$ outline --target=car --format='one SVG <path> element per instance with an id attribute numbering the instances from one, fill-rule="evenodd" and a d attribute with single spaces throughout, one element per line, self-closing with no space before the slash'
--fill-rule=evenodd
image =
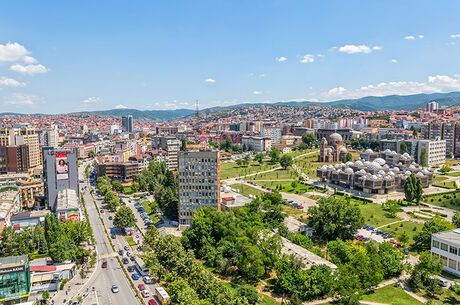
<path id="1" fill-rule="evenodd" d="M 270 191 L 271 191 L 271 188 L 267 187 L 267 190 Z"/>
<path id="2" fill-rule="evenodd" d="M 448 281 L 444 279 L 440 278 L 439 279 L 439 285 L 442 287 L 448 287 Z"/>
<path id="3" fill-rule="evenodd" d="M 112 293 L 118 293 L 119 291 L 119 289 L 117 285 L 112 285 L 111 289 Z"/>
<path id="4" fill-rule="evenodd" d="M 397 243 L 395 244 L 397 248 L 402 248 L 402 245 L 399 243 Z"/>
<path id="5" fill-rule="evenodd" d="M 111 220 L 114 218 L 111 216 L 109 216 L 108 219 Z"/>
<path id="6" fill-rule="evenodd" d="M 113 234 L 111 234 L 111 238 L 114 239 L 117 237 Z"/>
<path id="7" fill-rule="evenodd" d="M 248 184 L 252 183 L 250 182 L 252 181 L 247 181 Z"/>
<path id="8" fill-rule="evenodd" d="M 123 264 L 128 264 L 129 262 L 128 258 L 124 257 L 122 260 Z"/>
<path id="9" fill-rule="evenodd" d="M 118 254 L 122 256 L 124 253 L 124 251 L 120 249 L 118 252 Z"/>
<path id="10" fill-rule="evenodd" d="M 304 207 L 302 206 L 298 206 L 297 209 L 304 209 Z"/>
<path id="11" fill-rule="evenodd" d="M 126 245 L 125 247 L 124 245 L 124 250 L 129 251 L 131 249 L 130 246 Z"/>
<path id="12" fill-rule="evenodd" d="M 135 255 L 131 255 L 133 256 L 130 256 L 130 260 L 133 261 L 135 261 L 135 257 L 136 259 Z"/>
<path id="13" fill-rule="evenodd" d="M 365 237 L 362 235 L 358 235 L 355 237 L 357 240 L 360 240 Z"/>
<path id="14" fill-rule="evenodd" d="M 145 285 L 141 283 L 141 284 L 138 285 L 138 289 L 141 291 L 145 290 L 146 289 Z"/>
<path id="15" fill-rule="evenodd" d="M 410 254 L 409 253 L 409 251 L 406 247 L 404 250 L 403 248 L 403 253 L 406 255 Z"/>
<path id="16" fill-rule="evenodd" d="M 131 251 L 129 251 L 125 254 L 129 257 L 133 255 L 133 252 Z"/>
<path id="17" fill-rule="evenodd" d="M 104 209 L 100 209 L 100 213 L 104 213 L 105 212 Z"/>
<path id="18" fill-rule="evenodd" d="M 140 277 L 137 273 L 133 273 L 131 276 L 132 279 L 134 280 L 138 280 Z"/>
<path id="19" fill-rule="evenodd" d="M 128 266 L 127 268 L 128 272 L 132 272 L 135 271 L 135 267 L 133 266 Z"/>
<path id="20" fill-rule="evenodd" d="M 152 277 L 148 276 L 144 276 L 143 278 L 143 282 L 146 284 L 153 284 L 154 281 Z"/>
<path id="21" fill-rule="evenodd" d="M 148 302 L 148 305 L 158 305 L 156 301 L 154 299 L 150 299 Z"/>
<path id="22" fill-rule="evenodd" d="M 393 238 L 391 238 L 390 241 L 390 243 L 395 244 L 398 242 Z"/>
<path id="23" fill-rule="evenodd" d="M 102 264 L 102 268 L 107 268 L 107 262 L 105 259 Z"/>

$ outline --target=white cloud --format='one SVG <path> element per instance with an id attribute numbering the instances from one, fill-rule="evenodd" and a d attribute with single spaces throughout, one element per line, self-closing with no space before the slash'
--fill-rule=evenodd
<path id="1" fill-rule="evenodd" d="M 115 105 L 115 109 L 127 109 L 128 107 L 121 104 L 120 104 L 116 106 Z"/>
<path id="2" fill-rule="evenodd" d="M 45 73 L 49 72 L 49 69 L 48 69 L 44 66 L 40 64 L 33 65 L 35 64 L 30 64 L 25 66 L 20 64 L 15 64 L 10 67 L 11 72 L 12 71 L 31 75 L 41 73 Z"/>
<path id="3" fill-rule="evenodd" d="M 260 95 L 263 93 L 260 91 L 254 90 L 256 91 L 251 92 L 255 95 Z"/>
<path id="4" fill-rule="evenodd" d="M 391 59 L 391 62 L 394 63 L 398 63 L 398 60 L 396 59 Z"/>
<path id="5" fill-rule="evenodd" d="M 267 75 L 265 74 L 260 74 L 259 77 L 261 78 L 263 78 Z"/>
<path id="6" fill-rule="evenodd" d="M 452 38 L 460 38 L 460 34 L 453 34 L 449 36 Z"/>
<path id="7" fill-rule="evenodd" d="M 210 83 L 214 83 L 217 81 L 215 79 L 209 78 L 204 81 Z"/>
<path id="8" fill-rule="evenodd" d="M 23 59 L 23 61 L 27 64 L 33 64 L 37 63 L 37 60 L 33 57 L 29 56 L 25 56 Z"/>
<path id="9" fill-rule="evenodd" d="M 380 46 L 373 46 L 373 47 L 365 45 L 346 45 L 339 48 L 340 53 L 341 52 L 349 54 L 355 54 L 362 53 L 367 54 L 372 52 L 373 51 L 377 51 L 382 49 L 382 47 Z"/>
<path id="10" fill-rule="evenodd" d="M 404 39 L 407 40 L 415 40 L 415 36 L 411 35 L 407 35 L 409 36 L 405 36 Z"/>
<path id="11" fill-rule="evenodd" d="M 424 37 L 424 35 L 419 35 L 417 36 L 419 39 L 423 39 Z"/>
<path id="12" fill-rule="evenodd" d="M 30 53 L 25 47 L 16 42 L 13 43 L 9 42 L 4 45 L 0 44 L 0 62 L 12 62 L 17 61 L 23 59 L 26 55 Z"/>
<path id="13" fill-rule="evenodd" d="M 102 100 L 98 97 L 90 97 L 84 100 L 82 100 L 82 103 L 90 104 L 91 103 L 96 103 Z"/>
<path id="14" fill-rule="evenodd" d="M 287 60 L 287 58 L 283 56 L 279 57 L 277 57 L 276 60 L 278 62 L 283 62 Z"/>
<path id="15" fill-rule="evenodd" d="M 318 55 L 317 53 L 317 57 L 324 57 L 324 54 L 319 53 Z"/>
<path id="16" fill-rule="evenodd" d="M 302 63 L 310 63 L 314 62 L 315 58 L 314 59 L 314 55 L 310 54 L 305 54 L 307 55 L 304 55 L 300 61 Z"/>
<path id="17" fill-rule="evenodd" d="M 33 105 L 38 98 L 38 97 L 34 95 L 22 94 L 16 94 L 18 93 L 7 96 L 3 98 L 5 106 L 6 105 Z"/>
<path id="18" fill-rule="evenodd" d="M 17 81 L 17 80 L 10 78 L 4 77 L 0 77 L 0 88 L 3 87 L 22 87 L 26 85 L 26 83 Z"/>
<path id="19" fill-rule="evenodd" d="M 363 86 L 357 89 L 349 89 L 342 87 L 333 88 L 326 92 L 321 93 L 318 98 L 324 101 L 328 101 L 338 99 L 358 98 L 366 96 L 406 95 L 424 93 L 447 92 L 460 91 L 460 78 L 456 77 L 451 77 L 443 75 L 438 75 L 434 76 L 429 76 L 427 82 L 402 81 L 382 82 L 376 85 L 372 85 Z"/>

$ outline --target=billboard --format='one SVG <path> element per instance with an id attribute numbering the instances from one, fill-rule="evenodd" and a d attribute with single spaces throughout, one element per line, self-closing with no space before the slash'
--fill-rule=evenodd
<path id="1" fill-rule="evenodd" d="M 67 180 L 69 177 L 69 173 L 68 175 L 69 169 L 67 158 L 67 154 L 56 154 L 56 174 L 57 180 Z"/>

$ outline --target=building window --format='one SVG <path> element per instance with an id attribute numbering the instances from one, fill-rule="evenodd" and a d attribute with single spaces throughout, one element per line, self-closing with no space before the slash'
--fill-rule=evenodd
<path id="1" fill-rule="evenodd" d="M 450 246 L 449 251 L 451 253 L 457 255 L 458 249 L 457 247 Z"/>
<path id="2" fill-rule="evenodd" d="M 455 260 L 449 259 L 449 262 L 448 267 L 454 270 L 456 270 L 457 266 L 457 261 Z"/>
<path id="3" fill-rule="evenodd" d="M 439 248 L 439 241 L 435 240 L 433 240 L 433 247 L 435 248 Z"/>
<path id="4" fill-rule="evenodd" d="M 441 249 L 445 251 L 448 251 L 448 245 L 443 243 L 441 243 Z"/>
<path id="5" fill-rule="evenodd" d="M 444 266 L 447 266 L 447 257 L 441 255 L 440 257 L 442 261 Z"/>

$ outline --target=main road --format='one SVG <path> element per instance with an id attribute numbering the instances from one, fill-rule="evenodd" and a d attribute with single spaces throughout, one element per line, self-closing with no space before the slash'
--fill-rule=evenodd
<path id="1" fill-rule="evenodd" d="M 103 226 L 100 220 L 90 192 L 90 186 L 88 180 L 85 176 L 85 163 L 80 167 L 79 174 L 79 180 L 84 182 L 80 182 L 80 190 L 83 195 L 87 210 L 89 219 L 96 242 L 96 247 L 98 255 L 98 268 L 95 272 L 82 288 L 82 290 L 95 288 L 99 305 L 123 305 L 140 304 L 133 291 L 123 271 L 120 266 L 116 257 L 116 253 L 112 250 Z M 112 293 L 111 288 L 114 284 L 118 286 L 120 292 L 116 293 Z M 107 260 L 107 268 L 101 268 L 103 259 Z"/>

